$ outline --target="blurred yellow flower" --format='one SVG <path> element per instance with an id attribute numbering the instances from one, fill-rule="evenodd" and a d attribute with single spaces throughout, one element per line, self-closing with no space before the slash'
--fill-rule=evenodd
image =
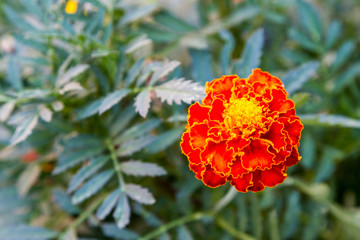
<path id="1" fill-rule="evenodd" d="M 69 0 L 66 5 L 65 8 L 65 12 L 68 14 L 75 14 L 77 10 L 78 6 L 78 2 L 73 0 Z"/>

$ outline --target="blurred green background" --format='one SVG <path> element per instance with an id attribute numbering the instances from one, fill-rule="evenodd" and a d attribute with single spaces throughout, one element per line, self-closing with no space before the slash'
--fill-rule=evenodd
<path id="1" fill-rule="evenodd" d="M 0 239 L 137 239 L 143 236 L 147 239 L 258 239 L 360 239 L 360 57 L 359 53 L 360 3 L 356 0 L 262 0 L 121 0 L 82 0 L 75 3 L 77 7 L 75 14 L 65 13 L 66 0 L 2 0 L 0 6 Z M 296 105 L 296 110 L 304 125 L 300 148 L 302 159 L 299 164 L 288 169 L 288 178 L 283 184 L 259 193 L 228 193 L 229 185 L 214 189 L 204 186 L 188 168 L 188 162 L 179 149 L 180 137 L 185 128 L 188 103 L 194 100 L 200 100 L 205 83 L 226 74 L 236 74 L 246 78 L 256 66 L 280 78 Z"/>

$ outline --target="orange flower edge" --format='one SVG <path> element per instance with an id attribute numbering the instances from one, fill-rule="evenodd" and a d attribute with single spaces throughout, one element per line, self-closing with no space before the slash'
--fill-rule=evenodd
<path id="1" fill-rule="evenodd" d="M 254 69 L 252 73 L 248 78 L 244 79 L 234 75 L 225 76 L 206 83 L 206 95 L 201 104 L 197 102 L 190 106 L 187 125 L 180 144 L 182 151 L 187 157 L 189 161 L 189 167 L 204 184 L 213 188 L 223 185 L 228 181 L 240 192 L 251 191 L 255 192 L 262 191 L 266 187 L 273 187 L 283 182 L 287 178 L 286 169 L 298 163 L 301 158 L 298 152 L 299 143 L 303 126 L 294 109 L 294 101 L 287 99 L 288 95 L 281 80 L 259 69 Z"/>

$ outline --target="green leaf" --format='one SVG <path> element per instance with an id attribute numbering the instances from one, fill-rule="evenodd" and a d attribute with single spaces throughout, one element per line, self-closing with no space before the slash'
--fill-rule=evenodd
<path id="1" fill-rule="evenodd" d="M 38 164 L 29 164 L 25 169 L 20 175 L 17 180 L 16 185 L 20 196 L 23 196 L 27 194 L 28 192 L 38 179 L 40 175 L 41 171 L 40 165 Z"/>
<path id="2" fill-rule="evenodd" d="M 200 83 L 193 82 L 190 80 L 185 80 L 182 78 L 178 79 L 173 79 L 153 88 L 156 94 L 161 100 L 161 102 L 166 102 L 171 105 L 174 101 L 177 104 L 181 104 L 181 100 L 182 101 L 189 104 L 194 101 L 201 101 L 205 96 L 205 89 L 198 84 Z"/>
<path id="3" fill-rule="evenodd" d="M 1 104 L 0 111 L 0 122 L 5 122 L 10 116 L 15 107 L 15 102 L 13 101 L 5 101 L 7 102 L 2 105 Z"/>
<path id="4" fill-rule="evenodd" d="M 208 49 L 190 49 L 189 52 L 191 57 L 192 63 L 191 62 L 192 70 L 192 75 L 195 81 L 200 83 L 200 84 L 204 86 L 206 82 L 210 82 L 214 77 L 212 69 L 213 69 L 211 63 L 211 57 L 210 53 Z"/>
<path id="5" fill-rule="evenodd" d="M 335 126 L 339 127 L 360 128 L 360 120 L 356 119 L 354 119 L 344 116 L 340 115 L 322 114 L 302 114 L 304 115 L 299 115 L 303 124 L 307 125 L 322 126 L 331 127 Z"/>
<path id="6" fill-rule="evenodd" d="M 177 239 L 180 240 L 186 239 L 187 240 L 192 240 L 194 239 L 187 227 L 184 225 L 183 225 L 179 227 L 177 233 Z"/>
<path id="7" fill-rule="evenodd" d="M 118 90 L 107 95 L 102 102 L 99 108 L 99 112 L 100 116 L 102 114 L 113 106 L 118 103 L 131 92 L 127 89 L 120 89 L 122 90 Z"/>
<path id="8" fill-rule="evenodd" d="M 82 210 L 78 207 L 72 204 L 71 201 L 70 197 L 61 189 L 60 188 L 56 188 L 52 190 L 52 194 L 54 202 L 58 205 L 61 209 L 70 214 L 79 214 L 81 211 Z"/>
<path id="9" fill-rule="evenodd" d="M 148 133 L 160 125 L 161 121 L 160 119 L 149 119 L 141 123 L 135 125 L 125 131 L 118 137 L 114 140 L 114 143 L 117 144 L 124 142 L 130 139 L 132 139 L 146 135 Z"/>
<path id="10" fill-rule="evenodd" d="M 119 228 L 121 229 L 128 225 L 130 221 L 130 213 L 131 215 L 128 199 L 125 193 L 122 192 L 120 195 L 116 208 L 113 214 L 113 216 L 115 220 L 118 227 Z"/>
<path id="11" fill-rule="evenodd" d="M 317 146 L 316 141 L 315 141 L 313 136 L 307 132 L 306 132 L 302 134 L 302 136 L 300 148 L 302 158 L 300 162 L 305 168 L 309 169 L 313 167 L 314 162 L 316 155 L 316 148 Z"/>
<path id="12" fill-rule="evenodd" d="M 299 16 L 299 20 L 304 29 L 306 30 L 314 41 L 318 42 L 321 40 L 322 32 L 322 23 L 319 16 L 320 15 L 311 4 L 302 0 L 297 0 L 297 7 Z"/>
<path id="13" fill-rule="evenodd" d="M 156 69 L 151 78 L 149 84 L 149 86 L 152 86 L 158 81 L 166 76 L 181 64 L 180 63 L 179 61 L 170 61 L 168 62 L 164 62 L 163 65 Z"/>
<path id="14" fill-rule="evenodd" d="M 288 32 L 289 37 L 296 41 L 297 42 L 303 47 L 308 50 L 318 53 L 321 52 L 321 45 L 314 43 L 304 34 L 298 30 L 293 28 L 290 28 L 290 30 Z"/>
<path id="15" fill-rule="evenodd" d="M 42 11 L 40 10 L 42 10 L 35 2 L 26 0 L 22 0 L 20 1 L 23 6 L 25 6 L 26 10 L 30 13 L 37 16 L 39 19 L 44 20 L 43 17 Z"/>
<path id="16" fill-rule="evenodd" d="M 134 105 L 135 107 L 135 111 L 139 113 L 141 116 L 145 118 L 147 114 L 150 107 L 151 98 L 149 89 L 146 89 L 142 91 L 136 96 Z"/>
<path id="17" fill-rule="evenodd" d="M 288 195 L 286 199 L 286 210 L 284 215 L 284 219 L 281 225 L 281 233 L 282 239 L 287 239 L 291 238 L 294 234 L 298 226 L 299 222 L 299 218 L 301 211 L 300 196 L 298 192 L 293 191 L 289 194 Z"/>
<path id="18" fill-rule="evenodd" d="M 11 21 L 12 24 L 24 31 L 31 31 L 36 29 L 30 24 L 26 21 L 24 17 L 19 15 L 15 10 L 7 5 L 3 5 L 2 7 L 4 12 L 5 13 L 7 18 Z"/>
<path id="19" fill-rule="evenodd" d="M 126 174 L 136 176 L 152 176 L 150 177 L 165 175 L 166 171 L 161 167 L 154 163 L 149 163 L 133 160 L 129 160 L 131 161 L 122 162 L 121 165 L 121 171 L 122 171 Z"/>
<path id="20" fill-rule="evenodd" d="M 102 140 L 95 136 L 90 134 L 81 134 L 77 135 L 65 140 L 64 145 L 66 152 L 81 148 L 93 148 L 103 144 L 102 141 Z"/>
<path id="21" fill-rule="evenodd" d="M 336 80 L 335 85 L 333 89 L 333 93 L 339 93 L 346 87 L 353 83 L 356 77 L 360 76 L 360 62 L 355 62 L 355 63 L 345 70 L 345 72 L 340 75 Z"/>
<path id="22" fill-rule="evenodd" d="M 233 36 L 230 31 L 225 30 L 221 30 L 219 33 L 221 38 L 225 43 L 221 51 L 220 59 L 222 72 L 224 74 L 229 74 L 230 68 L 229 70 L 232 55 L 235 45 L 235 41 Z"/>
<path id="23" fill-rule="evenodd" d="M 121 111 L 120 115 L 116 118 L 114 122 L 111 126 L 109 131 L 111 136 L 113 137 L 119 134 L 119 132 L 123 130 L 130 122 L 136 116 L 136 112 L 134 110 L 133 106 L 129 105 L 128 107 Z"/>
<path id="24" fill-rule="evenodd" d="M 259 67 L 262 54 L 262 50 L 264 43 L 264 30 L 262 29 L 258 29 L 247 41 L 244 49 L 242 53 L 241 60 L 234 63 L 234 73 L 238 74 L 238 76 L 242 77 L 246 77 L 250 75 L 253 69 Z"/>
<path id="25" fill-rule="evenodd" d="M 330 147 L 326 146 L 325 148 L 324 146 L 324 151 L 322 156 L 320 160 L 318 160 L 317 167 L 316 176 L 315 174 L 314 182 L 323 182 L 327 180 L 332 176 L 333 176 L 336 166 L 336 164 L 335 160 L 337 159 L 341 159 L 343 154 L 338 150 L 332 147 Z"/>
<path id="26" fill-rule="evenodd" d="M 130 42 L 126 48 L 125 51 L 126 54 L 131 54 L 135 52 L 136 52 L 144 47 L 149 45 L 152 44 L 152 40 L 147 38 L 145 35 L 143 35 L 139 37 Z"/>
<path id="27" fill-rule="evenodd" d="M 128 196 L 132 199 L 142 204 L 146 204 L 146 205 L 155 203 L 155 200 L 151 193 L 147 190 L 149 189 L 144 188 L 139 185 L 135 184 L 126 184 L 125 187 L 125 191 Z"/>
<path id="28" fill-rule="evenodd" d="M 183 128 L 175 128 L 171 130 L 170 130 L 159 135 L 156 138 L 151 144 L 147 146 L 146 150 L 150 153 L 157 153 L 165 149 L 175 142 L 179 140 L 184 130 Z"/>
<path id="29" fill-rule="evenodd" d="M 10 85 L 16 90 L 21 90 L 23 86 L 22 85 L 21 75 L 21 71 L 19 63 L 15 56 L 9 56 L 8 62 L 7 73 L 7 79 Z"/>
<path id="30" fill-rule="evenodd" d="M 119 189 L 116 189 L 116 190 L 109 194 L 107 198 L 103 201 L 101 205 L 98 209 L 96 213 L 96 217 L 101 220 L 103 220 L 109 215 L 111 211 L 115 206 L 120 196 L 121 192 Z"/>
<path id="31" fill-rule="evenodd" d="M 294 92 L 300 89 L 301 89 L 302 85 L 312 77 L 316 72 L 319 66 L 319 64 L 316 60 L 312 62 L 306 63 L 288 72 L 282 79 L 284 84 L 287 91 L 290 95 Z"/>
<path id="32" fill-rule="evenodd" d="M 155 4 L 147 4 L 147 5 L 135 8 L 131 10 L 126 11 L 126 12 L 123 18 L 120 20 L 119 25 L 122 26 L 139 20 L 149 15 L 155 11 L 159 7 Z"/>
<path id="33" fill-rule="evenodd" d="M 102 230 L 104 235 L 111 238 L 127 240 L 135 240 L 140 238 L 140 236 L 135 232 L 130 230 L 124 229 L 120 229 L 114 224 L 102 224 L 101 227 Z"/>
<path id="34" fill-rule="evenodd" d="M 79 149 L 81 150 L 76 151 L 68 152 L 67 151 L 60 155 L 58 164 L 57 165 L 53 172 L 54 175 L 61 173 L 70 168 L 96 155 L 101 153 L 104 149 L 104 147 L 102 146 L 96 146 L 98 147 Z"/>
<path id="35" fill-rule="evenodd" d="M 113 169 L 109 169 L 102 172 L 96 175 L 84 184 L 80 189 L 75 192 L 72 198 L 72 203 L 74 204 L 78 204 L 82 202 L 99 191 L 110 179 L 113 175 L 114 174 L 114 170 Z"/>
<path id="36" fill-rule="evenodd" d="M 95 174 L 98 170 L 102 168 L 109 159 L 109 157 L 108 156 L 104 156 L 100 156 L 92 159 L 89 163 L 90 164 L 85 165 L 77 171 L 77 172 L 72 178 L 70 182 L 68 187 L 67 192 L 70 193 L 77 189 L 83 182 L 91 176 Z"/>
<path id="37" fill-rule="evenodd" d="M 58 87 L 62 86 L 67 83 L 72 79 L 84 72 L 89 68 L 89 65 L 85 64 L 79 64 L 79 65 L 72 67 L 69 69 L 63 74 L 58 76 L 57 80 L 56 81 L 56 86 Z"/>
<path id="38" fill-rule="evenodd" d="M 161 11 L 154 16 L 154 20 L 161 25 L 165 27 L 171 31 L 174 31 L 180 33 L 185 33 L 193 31 L 197 29 L 197 28 L 182 20 L 178 18 L 172 14 L 166 11 Z"/>
<path id="39" fill-rule="evenodd" d="M 147 24 L 143 24 L 139 29 L 139 33 L 141 34 L 145 34 L 148 38 L 155 42 L 160 43 L 166 43 L 175 41 L 179 39 L 179 35 L 177 33 L 169 32 L 164 31 L 164 29 L 151 25 Z"/>
<path id="40" fill-rule="evenodd" d="M 354 53 L 355 45 L 354 41 L 350 40 L 342 44 L 339 48 L 336 54 L 335 60 L 333 64 L 331 65 L 330 70 L 331 72 L 335 72 L 342 68 L 346 62 L 351 56 Z"/>
<path id="41" fill-rule="evenodd" d="M 325 46 L 327 50 L 331 49 L 340 37 L 341 36 L 342 28 L 342 24 L 338 21 L 332 21 L 329 26 L 327 32 L 325 40 Z"/>
<path id="42" fill-rule="evenodd" d="M 141 73 L 141 71 L 143 67 L 144 63 L 144 59 L 142 58 L 141 58 L 131 67 L 127 74 L 125 81 L 125 87 L 129 87 Z"/>
<path id="43" fill-rule="evenodd" d="M 89 117 L 97 113 L 99 110 L 101 106 L 104 99 L 104 97 L 102 97 L 77 110 L 77 113 L 76 120 L 81 120 Z"/>
<path id="44" fill-rule="evenodd" d="M 52 239 L 58 235 L 56 232 L 43 228 L 39 227 L 27 226 L 23 225 L 19 225 L 17 226 L 10 226 L 0 227 L 0 239 L 13 240 L 41 240 Z"/>
<path id="45" fill-rule="evenodd" d="M 155 136 L 146 136 L 133 140 L 128 141 L 123 144 L 117 151 L 117 155 L 120 156 L 126 156 L 130 155 L 135 152 L 139 151 L 148 145 L 149 145 L 153 140 L 154 142 Z"/>
<path id="46" fill-rule="evenodd" d="M 301 93 L 297 93 L 292 96 L 291 99 L 294 101 L 296 108 L 299 108 L 306 104 L 310 98 L 310 94 L 306 92 L 299 92 Z"/>
<path id="47" fill-rule="evenodd" d="M 33 130 L 36 126 L 37 125 L 39 116 L 38 115 L 36 112 L 32 112 L 34 113 L 32 114 L 19 125 L 18 125 L 14 134 L 11 138 L 10 141 L 10 145 L 12 146 L 17 144 L 23 141 L 31 134 Z"/>

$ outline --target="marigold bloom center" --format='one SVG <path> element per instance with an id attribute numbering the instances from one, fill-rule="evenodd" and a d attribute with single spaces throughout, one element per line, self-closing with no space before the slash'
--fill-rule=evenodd
<path id="1" fill-rule="evenodd" d="M 230 130 L 236 128 L 242 131 L 244 134 L 248 134 L 252 132 L 261 125 L 262 121 L 263 110 L 261 106 L 259 106 L 255 100 L 251 99 L 249 100 L 245 98 L 230 100 L 229 106 L 225 110 L 223 114 L 225 127 Z"/>

